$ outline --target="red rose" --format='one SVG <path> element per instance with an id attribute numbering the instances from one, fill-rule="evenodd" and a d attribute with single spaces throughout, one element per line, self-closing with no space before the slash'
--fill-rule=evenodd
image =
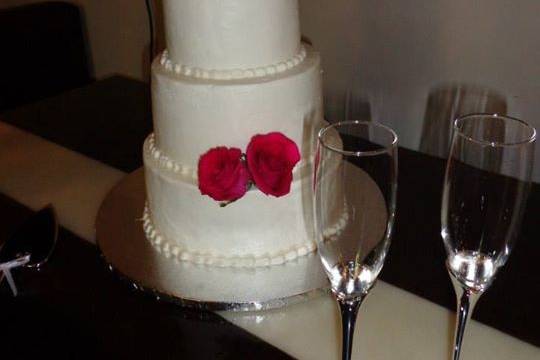
<path id="1" fill-rule="evenodd" d="M 252 138 L 247 148 L 247 162 L 252 178 L 256 185 L 263 193 L 277 197 L 283 196 L 289 193 L 292 180 L 292 171 L 294 167 L 300 160 L 300 153 L 298 147 L 293 141 L 282 134 L 277 132 L 273 132 L 265 135 L 257 135 Z"/>
<path id="2" fill-rule="evenodd" d="M 217 201 L 233 201 L 239 199 L 246 193 L 249 186 L 250 176 L 243 160 L 241 150 L 236 148 L 217 147 L 211 149 L 199 158 L 198 173 L 199 187 L 201 194 L 209 196 Z"/>

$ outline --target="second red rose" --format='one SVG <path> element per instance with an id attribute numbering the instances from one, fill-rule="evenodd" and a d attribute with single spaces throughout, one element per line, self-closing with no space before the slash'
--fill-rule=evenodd
<path id="1" fill-rule="evenodd" d="M 300 160 L 301 156 L 298 148 L 295 142 L 278 132 L 273 132 L 265 135 L 257 135 L 252 138 L 247 148 L 246 152 L 248 168 L 255 184 L 263 193 L 277 197 L 287 195 L 290 191 L 292 180 L 292 171 L 294 167 Z"/>

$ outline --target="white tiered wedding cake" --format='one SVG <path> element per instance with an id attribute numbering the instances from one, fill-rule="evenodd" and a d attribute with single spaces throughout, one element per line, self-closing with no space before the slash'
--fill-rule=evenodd
<path id="1" fill-rule="evenodd" d="M 147 193 L 147 205 L 144 216 L 144 227 L 148 240 L 165 256 L 201 264 L 220 266 L 251 267 L 281 264 L 315 250 L 311 219 L 311 166 L 316 134 L 323 122 L 320 56 L 301 41 L 297 0 L 163 0 L 167 48 L 152 64 L 152 95 L 155 132 L 145 141 L 144 158 Z M 218 146 L 245 150 L 254 134 L 279 133 L 296 143 L 302 159 L 295 167 L 289 193 L 281 197 L 270 196 L 252 187 L 242 198 L 223 207 L 211 197 L 201 194 L 198 177 L 198 166 L 201 155 Z"/>

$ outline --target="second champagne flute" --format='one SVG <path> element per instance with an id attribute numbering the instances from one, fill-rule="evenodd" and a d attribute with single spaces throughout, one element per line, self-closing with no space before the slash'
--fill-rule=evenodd
<path id="1" fill-rule="evenodd" d="M 478 299 L 491 284 L 500 268 L 506 263 L 518 235 L 524 212 L 531 179 L 536 135 L 536 130 L 521 120 L 494 114 L 472 114 L 456 119 L 454 126 L 454 134 L 446 171 L 441 212 L 442 236 L 447 254 L 447 268 L 457 295 L 458 307 L 453 358 L 459 360 L 465 326 Z"/>

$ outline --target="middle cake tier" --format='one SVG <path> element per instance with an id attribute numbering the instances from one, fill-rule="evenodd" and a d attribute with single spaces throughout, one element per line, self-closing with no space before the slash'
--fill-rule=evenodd
<path id="1" fill-rule="evenodd" d="M 272 132 L 280 132 L 294 141 L 300 149 L 304 161 L 309 158 L 313 151 L 316 133 L 322 122 L 322 87 L 319 55 L 308 48 L 302 61 L 287 69 L 283 69 L 273 66 L 255 71 L 247 70 L 242 74 L 235 74 L 235 79 L 212 79 L 212 74 L 204 74 L 204 78 L 177 72 L 173 66 L 158 57 L 152 67 L 152 94 L 155 140 L 157 148 L 171 160 L 173 164 L 187 171 L 195 171 L 200 156 L 210 149 L 217 146 L 237 147 L 244 150 L 254 135 Z"/>

